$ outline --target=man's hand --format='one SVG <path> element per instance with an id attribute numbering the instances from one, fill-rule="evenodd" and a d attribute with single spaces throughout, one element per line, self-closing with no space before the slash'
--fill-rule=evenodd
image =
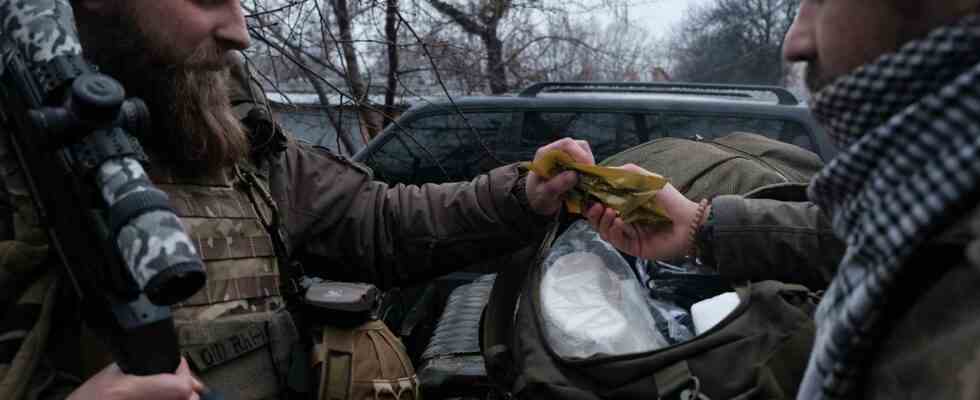
<path id="1" fill-rule="evenodd" d="M 564 195 L 577 184 L 578 178 L 577 173 L 570 171 L 566 171 L 549 179 L 540 176 L 529 171 L 525 188 L 529 205 L 535 213 L 545 216 L 550 216 L 555 214 L 563 204 Z M 586 141 L 564 138 L 539 148 L 535 155 L 535 162 L 550 150 L 562 150 L 572 157 L 576 162 L 592 165 L 596 163 L 590 147 Z"/>
<path id="2" fill-rule="evenodd" d="M 204 385 L 193 377 L 186 361 L 182 359 L 180 365 L 174 374 L 161 374 L 149 376 L 136 376 L 124 374 L 115 363 L 110 365 L 89 379 L 69 396 L 67 400 L 121 400 L 125 399 L 144 400 L 200 400 L 200 395 L 205 389 Z"/>
<path id="3" fill-rule="evenodd" d="M 669 259 L 688 254 L 690 250 L 690 230 L 700 205 L 689 200 L 668 183 L 654 198 L 662 206 L 673 222 L 669 225 L 658 226 L 627 224 L 618 216 L 616 211 L 599 204 L 592 205 L 585 214 L 589 222 L 599 233 L 601 238 L 625 253 L 651 260 Z M 634 164 L 627 164 L 621 168 L 641 172 L 646 171 Z M 706 216 L 702 216 L 701 224 Z"/>

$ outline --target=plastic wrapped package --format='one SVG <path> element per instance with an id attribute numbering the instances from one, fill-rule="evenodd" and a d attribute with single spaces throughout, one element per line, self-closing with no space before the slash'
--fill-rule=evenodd
<path id="1" fill-rule="evenodd" d="M 694 325 L 691 314 L 684 309 L 671 303 L 648 297 L 646 299 L 652 311 L 659 331 L 667 340 L 671 344 L 676 344 L 684 342 L 691 339 L 695 336 L 694 331 Z"/>
<path id="2" fill-rule="evenodd" d="M 657 328 L 656 321 L 647 302 L 647 292 L 636 279 L 628 264 L 612 246 L 602 240 L 596 232 L 583 220 L 570 226 L 556 241 L 544 262 L 540 287 L 540 314 L 546 339 L 557 354 L 566 359 L 585 359 L 600 355 L 618 355 L 649 351 L 667 346 L 668 342 Z"/>
<path id="3" fill-rule="evenodd" d="M 645 298 L 652 311 L 659 331 L 672 344 L 682 343 L 694 337 L 694 326 L 691 314 L 684 308 L 667 299 L 660 299 L 654 292 L 653 288 L 648 287 L 651 291 L 650 296 Z M 654 283 L 650 273 L 650 269 L 657 266 L 646 259 L 635 259 L 634 270 L 641 284 L 650 285 Z"/>

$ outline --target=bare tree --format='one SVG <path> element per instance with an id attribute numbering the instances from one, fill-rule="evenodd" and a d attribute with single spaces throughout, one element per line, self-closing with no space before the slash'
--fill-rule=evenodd
<path id="1" fill-rule="evenodd" d="M 332 109 L 354 109 L 361 128 L 361 137 L 365 142 L 378 133 L 391 117 L 394 108 L 408 96 L 418 97 L 493 93 L 497 94 L 538 81 L 564 79 L 647 79 L 645 72 L 656 67 L 654 44 L 645 32 L 627 21 L 625 14 L 633 0 L 245 0 L 243 4 L 250 15 L 249 28 L 256 45 L 246 53 L 267 89 L 315 93 L 321 105 Z M 581 17 L 601 8 L 623 10 L 623 19 L 606 25 Z M 333 117 L 329 112 L 326 121 L 341 133 L 342 148 L 352 151 L 358 147 L 340 124 L 348 119 Z M 372 95 L 384 94 L 383 105 L 371 103 Z"/>
<path id="2" fill-rule="evenodd" d="M 691 8 L 680 28 L 673 36 L 674 76 L 684 80 L 735 83 L 784 84 L 788 70 L 781 60 L 781 49 L 785 35 L 800 4 L 800 0 L 718 0 L 713 4 L 700 8 Z"/>
<path id="3" fill-rule="evenodd" d="M 266 87 L 280 93 L 284 101 L 291 103 L 292 99 L 286 92 L 293 90 L 307 91 L 311 89 L 317 95 L 325 125 L 332 126 L 336 135 L 336 150 L 349 155 L 358 148 L 351 138 L 350 131 L 334 107 L 339 105 L 330 100 L 338 93 L 345 93 L 327 77 L 343 75 L 343 70 L 323 55 L 331 54 L 335 45 L 335 41 L 322 41 L 321 23 L 313 22 L 321 20 L 318 3 L 307 0 L 294 0 L 287 2 L 272 0 L 248 0 L 242 4 L 248 13 L 249 31 L 254 43 L 251 49 L 245 52 L 246 59 L 252 70 Z M 315 130 L 301 132 L 316 143 L 324 143 L 325 137 L 315 138 L 309 134 L 327 135 L 327 131 Z M 299 115 L 305 114 L 295 104 Z"/>
<path id="4" fill-rule="evenodd" d="M 400 13 L 398 0 L 386 0 L 385 17 L 385 32 L 387 55 L 387 83 L 385 93 L 385 108 L 389 110 L 393 109 L 396 92 L 397 94 L 399 60 L 398 49 L 398 33 L 399 17 Z"/>
<path id="5" fill-rule="evenodd" d="M 507 41 L 515 43 L 509 47 L 508 67 L 515 85 L 520 86 L 543 80 L 581 80 L 585 81 L 602 80 L 614 81 L 621 80 L 650 80 L 655 78 L 653 71 L 662 66 L 660 44 L 653 39 L 649 32 L 629 19 L 627 5 L 619 4 L 612 20 L 603 23 L 594 19 L 571 18 L 569 14 L 547 13 L 545 19 L 514 17 L 517 35 Z"/>
<path id="6" fill-rule="evenodd" d="M 450 4 L 448 0 L 425 0 L 443 16 L 469 36 L 479 39 L 479 48 L 462 38 L 448 37 L 449 32 L 442 33 L 463 58 L 452 63 L 462 69 L 458 80 L 473 79 L 472 53 L 479 51 L 486 54 L 483 67 L 491 93 L 502 93 L 512 88 L 543 80 L 566 79 L 645 79 L 646 73 L 656 62 L 652 59 L 660 53 L 647 32 L 635 24 L 629 23 L 628 12 L 634 1 L 626 0 L 458 0 Z M 597 10 L 613 11 L 615 21 L 603 24 L 596 20 L 581 18 Z"/>
<path id="7" fill-rule="evenodd" d="M 441 0 L 427 0 L 435 9 L 449 18 L 467 33 L 479 37 L 484 46 L 486 54 L 486 68 L 489 88 L 492 94 L 500 94 L 505 93 L 509 90 L 506 71 L 503 59 L 503 42 L 498 35 L 501 21 L 514 5 L 513 0 L 476 0 L 468 2 L 468 7 L 471 12 L 467 13 L 456 6 Z"/>
<path id="8" fill-rule="evenodd" d="M 345 64 L 345 72 L 351 94 L 359 104 L 369 102 L 368 92 L 361 73 L 360 63 L 355 48 L 351 25 L 352 19 L 347 0 L 330 0 L 333 7 L 335 19 L 340 35 L 339 41 Z M 359 111 L 362 127 L 366 132 L 367 136 L 373 138 L 381 131 L 381 127 L 378 123 L 374 113 L 366 107 L 359 107 Z M 329 28 L 326 21 L 322 21 L 322 29 L 329 33 Z"/>

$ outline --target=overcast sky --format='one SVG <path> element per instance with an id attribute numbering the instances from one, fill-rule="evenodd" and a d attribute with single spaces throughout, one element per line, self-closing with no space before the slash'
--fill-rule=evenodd
<path id="1" fill-rule="evenodd" d="M 642 24 L 647 29 L 658 36 L 668 33 L 672 26 L 680 22 L 689 6 L 693 4 L 707 4 L 714 0 L 642 0 L 629 11 L 631 12 L 630 19 Z"/>

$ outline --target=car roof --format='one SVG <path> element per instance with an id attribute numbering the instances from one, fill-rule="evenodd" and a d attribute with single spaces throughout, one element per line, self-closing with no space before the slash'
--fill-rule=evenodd
<path id="1" fill-rule="evenodd" d="M 808 113 L 807 108 L 801 105 L 792 106 L 782 105 L 763 99 L 739 99 L 679 94 L 621 94 L 591 93 L 556 93 L 541 95 L 537 97 L 495 96 L 479 96 L 429 101 L 414 106 L 405 112 L 403 118 L 421 114 L 453 112 L 457 106 L 465 112 L 473 112 L 553 110 L 557 109 L 601 111 L 626 113 L 633 112 L 668 111 L 675 112 L 695 112 L 699 114 L 732 114 L 779 117 L 796 119 Z"/>

